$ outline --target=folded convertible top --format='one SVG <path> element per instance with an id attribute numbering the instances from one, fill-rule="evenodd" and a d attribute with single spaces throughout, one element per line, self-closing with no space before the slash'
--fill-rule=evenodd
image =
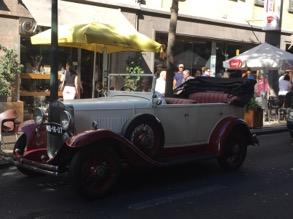
<path id="1" fill-rule="evenodd" d="M 250 99 L 254 96 L 254 87 L 257 81 L 250 79 L 234 78 L 228 79 L 230 78 L 225 78 L 203 77 L 197 77 L 187 81 L 177 88 L 175 89 L 174 96 L 182 98 L 190 98 L 194 93 L 203 92 L 217 92 L 221 93 L 226 94 L 229 99 L 229 103 L 233 105 L 240 106 L 242 107 L 246 105 Z"/>

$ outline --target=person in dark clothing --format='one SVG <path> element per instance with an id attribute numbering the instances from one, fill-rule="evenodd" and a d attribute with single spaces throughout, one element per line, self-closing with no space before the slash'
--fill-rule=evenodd
<path id="1" fill-rule="evenodd" d="M 80 92 L 78 80 L 78 76 L 76 72 L 72 63 L 71 62 L 67 62 L 66 64 L 66 68 L 65 72 L 63 76 L 62 82 L 61 89 L 63 92 L 63 99 L 66 100 L 71 100 L 76 98 L 80 98 Z"/>

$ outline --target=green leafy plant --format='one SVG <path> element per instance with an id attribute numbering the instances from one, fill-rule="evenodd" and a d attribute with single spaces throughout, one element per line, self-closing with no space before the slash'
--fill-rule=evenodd
<path id="1" fill-rule="evenodd" d="M 17 85 L 17 79 L 23 67 L 24 66 L 20 64 L 17 59 L 17 55 L 13 49 L 9 49 L 1 45 L 0 46 L 0 95 L 3 96 L 9 96 L 15 93 L 16 93 Z M 13 97 L 14 100 L 17 97 Z"/>
<path id="2" fill-rule="evenodd" d="M 142 58 L 138 55 L 134 55 L 136 56 L 131 56 L 127 59 L 126 63 L 127 62 L 126 72 L 132 75 L 126 76 L 124 86 L 126 90 L 137 90 L 140 79 L 140 75 L 144 73 L 142 66 Z"/>
<path id="3" fill-rule="evenodd" d="M 262 108 L 261 107 L 257 101 L 256 101 L 254 97 L 252 98 L 251 98 L 249 102 L 246 104 L 245 109 L 246 111 L 253 110 L 258 108 Z"/>

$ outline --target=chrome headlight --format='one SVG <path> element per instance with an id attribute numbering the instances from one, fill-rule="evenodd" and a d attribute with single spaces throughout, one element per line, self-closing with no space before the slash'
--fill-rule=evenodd
<path id="1" fill-rule="evenodd" d="M 63 111 L 60 115 L 60 122 L 64 131 L 67 131 L 70 127 L 72 123 L 72 118 L 71 114 L 67 111 Z"/>
<path id="2" fill-rule="evenodd" d="M 39 125 L 43 123 L 45 119 L 45 109 L 41 108 L 36 108 L 34 111 L 33 118 L 36 124 Z"/>

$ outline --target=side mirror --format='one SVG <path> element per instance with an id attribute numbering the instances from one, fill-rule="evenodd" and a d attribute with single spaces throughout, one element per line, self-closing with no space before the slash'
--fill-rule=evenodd
<path id="1" fill-rule="evenodd" d="M 161 105 L 163 101 L 161 100 L 163 99 L 159 98 L 156 100 L 156 105 Z"/>
<path id="2" fill-rule="evenodd" d="M 152 101 L 153 99 L 153 104 L 158 105 L 162 105 L 165 101 L 164 97 L 160 94 L 156 92 L 154 94 L 153 92 Z"/>

